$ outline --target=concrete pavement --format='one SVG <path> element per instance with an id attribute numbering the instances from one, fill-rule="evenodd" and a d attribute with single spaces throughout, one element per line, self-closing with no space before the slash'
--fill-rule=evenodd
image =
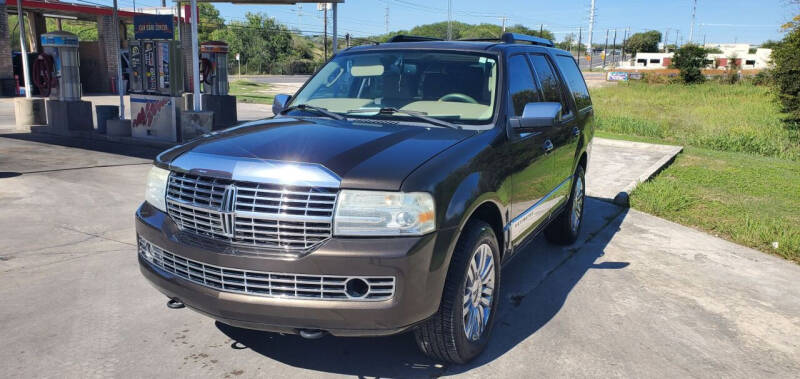
<path id="1" fill-rule="evenodd" d="M 241 377 L 314 377 L 338 375 L 396 377 L 426 377 L 446 375 L 520 377 L 797 377 L 800 372 L 800 266 L 634 210 L 589 198 L 587 202 L 585 225 L 577 245 L 558 248 L 538 238 L 503 270 L 500 313 L 488 351 L 467 366 L 440 365 L 418 353 L 410 334 L 381 338 L 325 338 L 315 341 L 227 327 L 189 310 L 168 310 L 164 298 L 143 279 L 137 268 L 133 213 L 143 197 L 145 178 L 154 150 L 111 143 L 77 141 L 54 137 L 32 140 L 21 135 L 0 135 L 0 300 L 0 372 L 9 377 L 187 377 L 192 376 Z"/>

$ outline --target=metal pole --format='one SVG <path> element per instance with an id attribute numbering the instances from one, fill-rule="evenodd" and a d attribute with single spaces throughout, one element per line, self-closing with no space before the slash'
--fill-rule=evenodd
<path id="1" fill-rule="evenodd" d="M 593 40 L 594 15 L 595 11 L 595 0 L 591 0 L 591 3 L 589 19 L 588 42 L 587 50 L 591 56 L 593 52 L 593 48 L 592 44 Z M 591 70 L 591 64 L 590 67 Z"/>
<path id="2" fill-rule="evenodd" d="M 616 65 L 616 55 L 617 57 L 616 50 L 616 43 L 617 31 L 615 28 L 614 33 L 612 47 L 613 54 L 612 57 L 612 64 Z"/>
<path id="3" fill-rule="evenodd" d="M 324 17 L 324 37 L 323 41 L 324 49 L 324 59 L 322 60 L 327 60 L 328 58 L 327 37 L 327 19 L 328 21 L 327 12 L 327 3 L 323 3 Z"/>
<path id="4" fill-rule="evenodd" d="M 452 35 L 452 0 L 448 0 L 448 13 L 447 36 L 447 40 L 452 40 L 453 36 Z"/>
<path id="5" fill-rule="evenodd" d="M 543 24 L 540 24 L 540 32 L 539 37 L 542 37 L 543 39 Z"/>
<path id="6" fill-rule="evenodd" d="M 332 20 L 333 24 L 332 29 L 332 52 L 334 56 L 338 51 L 338 45 L 337 47 L 338 39 L 338 10 L 337 3 L 333 3 L 332 6 L 333 16 L 332 14 L 333 19 Z"/>
<path id="7" fill-rule="evenodd" d="M 20 37 L 21 56 L 22 60 L 25 92 L 26 98 L 31 98 L 30 74 L 29 69 L 27 52 L 25 31 L 23 9 L 22 4 L 22 0 L 17 0 L 17 8 Z"/>
<path id="8" fill-rule="evenodd" d="M 119 30 L 118 9 L 117 0 L 114 0 L 113 5 L 113 12 L 112 16 L 114 45 L 116 52 L 116 57 L 115 57 L 117 68 L 117 90 L 119 97 L 119 120 L 125 120 L 124 95 L 125 90 L 123 82 L 121 56 L 119 48 L 120 42 Z"/>
<path id="9" fill-rule="evenodd" d="M 580 68 L 581 60 L 581 54 L 582 34 L 582 28 L 579 28 L 579 32 L 577 48 L 577 59 L 578 65 Z"/>
<path id="10" fill-rule="evenodd" d="M 692 10 L 692 14 L 690 30 L 688 40 L 689 43 L 692 43 L 693 39 L 693 34 L 695 22 L 695 18 L 696 10 L 697 0 L 694 0 L 693 3 Z"/>
<path id="11" fill-rule="evenodd" d="M 603 59 L 602 66 L 604 70 L 605 68 L 606 64 L 606 60 L 608 53 L 608 49 L 607 51 L 608 45 L 608 39 L 609 31 L 607 28 L 606 32 L 605 45 L 603 52 Z"/>
<path id="12" fill-rule="evenodd" d="M 191 0 L 191 32 L 192 54 L 192 66 L 193 100 L 193 111 L 202 111 L 202 105 L 200 91 L 200 81 L 199 58 L 198 31 L 198 15 L 197 0 Z"/>

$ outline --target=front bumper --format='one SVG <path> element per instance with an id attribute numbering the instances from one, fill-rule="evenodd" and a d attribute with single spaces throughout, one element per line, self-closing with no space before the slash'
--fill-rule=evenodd
<path id="1" fill-rule="evenodd" d="M 240 255 L 219 251 L 204 245 L 190 244 L 178 239 L 180 233 L 175 224 L 166 214 L 145 203 L 136 212 L 136 230 L 139 237 L 173 254 L 205 264 L 242 270 L 288 273 L 307 275 L 378 276 L 395 278 L 394 294 L 391 299 L 376 301 L 304 299 L 261 296 L 225 291 L 195 283 L 156 266 L 139 254 L 140 271 L 153 285 L 168 297 L 178 299 L 189 307 L 227 324 L 244 328 L 286 333 L 298 333 L 301 329 L 320 330 L 339 336 L 372 336 L 398 333 L 433 315 L 438 309 L 447 269 L 445 253 L 449 250 L 454 230 L 440 231 L 421 237 L 385 238 L 333 238 L 309 254 L 298 258 Z"/>

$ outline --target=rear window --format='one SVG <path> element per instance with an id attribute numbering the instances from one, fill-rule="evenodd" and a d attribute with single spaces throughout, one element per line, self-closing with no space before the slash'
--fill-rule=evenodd
<path id="1" fill-rule="evenodd" d="M 590 106 L 591 106 L 591 101 L 587 87 L 574 59 L 570 56 L 557 55 L 556 57 L 559 68 L 564 76 L 568 86 L 574 97 L 578 111 L 581 110 Z"/>

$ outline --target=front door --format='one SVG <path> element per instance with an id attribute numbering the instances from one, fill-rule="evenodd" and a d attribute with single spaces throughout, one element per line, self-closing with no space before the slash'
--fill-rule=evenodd
<path id="1" fill-rule="evenodd" d="M 544 102 L 557 102 L 562 104 L 562 114 L 555 127 L 549 133 L 554 148 L 551 153 L 553 164 L 553 172 L 551 186 L 553 190 L 552 196 L 556 201 L 556 206 L 566 201 L 570 190 L 578 139 L 581 131 L 572 98 L 554 68 L 553 62 L 544 54 L 531 54 L 529 57 L 534 68 L 535 76 L 542 90 Z"/>
<path id="2" fill-rule="evenodd" d="M 550 208 L 548 196 L 552 189 L 553 164 L 550 153 L 553 147 L 550 137 L 550 127 L 530 132 L 520 133 L 509 128 L 510 148 L 510 162 L 512 166 L 511 185 L 511 205 L 510 240 L 515 246 L 544 222 Z M 534 78 L 527 57 L 523 55 L 513 55 L 508 62 L 508 94 L 509 114 L 513 117 L 521 117 L 525 104 L 542 101 L 542 96 Z"/>

